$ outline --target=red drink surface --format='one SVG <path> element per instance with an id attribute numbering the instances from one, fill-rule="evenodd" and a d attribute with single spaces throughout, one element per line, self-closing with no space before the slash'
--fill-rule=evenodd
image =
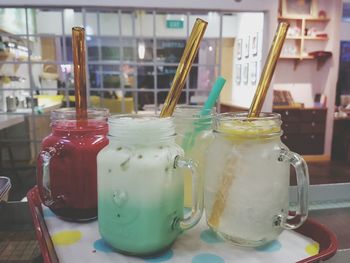
<path id="1" fill-rule="evenodd" d="M 106 136 L 108 131 L 108 126 L 105 121 L 95 120 L 80 121 L 78 126 L 76 120 L 59 120 L 52 123 L 52 133 L 42 141 L 42 152 L 39 154 L 37 166 L 37 178 L 40 195 L 45 204 L 47 204 L 54 213 L 63 218 L 69 220 L 87 220 L 96 218 L 97 214 L 97 175 L 96 158 L 99 151 L 108 144 L 108 140 Z M 55 150 L 50 160 L 49 171 L 50 177 L 49 188 L 51 191 L 51 198 L 47 193 L 47 191 L 43 184 L 43 152 L 52 152 L 53 146 Z M 52 204 L 48 203 L 53 200 Z"/>

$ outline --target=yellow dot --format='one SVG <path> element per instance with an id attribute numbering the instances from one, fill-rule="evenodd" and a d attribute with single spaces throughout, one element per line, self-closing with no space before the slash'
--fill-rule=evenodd
<path id="1" fill-rule="evenodd" d="M 306 253 L 312 256 L 318 254 L 319 252 L 319 243 L 316 242 L 314 243 L 307 245 L 305 249 Z"/>
<path id="2" fill-rule="evenodd" d="M 81 239 L 82 235 L 80 231 L 62 231 L 57 233 L 52 236 L 52 240 L 54 245 L 69 245 L 73 244 L 77 242 Z"/>

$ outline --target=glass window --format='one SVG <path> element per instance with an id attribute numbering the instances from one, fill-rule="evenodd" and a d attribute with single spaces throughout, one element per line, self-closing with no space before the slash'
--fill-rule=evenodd
<path id="1" fill-rule="evenodd" d="M 177 38 L 180 37 L 186 38 L 187 36 L 187 16 L 186 14 L 178 13 L 157 13 L 156 18 L 156 36 L 159 37 Z"/>
<path id="2" fill-rule="evenodd" d="M 129 39 L 124 39 L 122 42 L 123 56 L 123 60 L 126 61 L 134 61 L 136 60 L 137 48 L 136 50 L 137 44 L 137 43 L 136 39 L 131 39 L 127 38 Z"/>
<path id="3" fill-rule="evenodd" d="M 160 106 L 163 104 L 164 104 L 166 98 L 168 93 L 168 91 L 160 91 L 158 92 L 157 93 L 157 105 Z M 187 92 L 183 91 L 180 96 L 178 103 L 179 104 L 187 104 L 186 99 L 186 93 Z"/>
<path id="4" fill-rule="evenodd" d="M 141 88 L 138 92 L 137 94 L 138 94 L 137 100 L 138 110 L 142 110 L 153 111 L 155 110 L 154 102 L 155 104 L 155 96 L 154 91 L 148 90 L 150 91 L 146 91 L 146 90 Z"/>
<path id="5" fill-rule="evenodd" d="M 190 31 L 193 26 L 197 18 L 200 18 L 208 22 L 205 34 L 204 33 L 204 38 L 210 38 L 214 37 L 216 38 L 220 37 L 220 13 L 216 12 L 209 12 L 205 14 L 197 13 L 199 14 L 190 14 L 189 19 Z M 231 23 L 231 27 L 233 27 L 232 25 Z"/>
<path id="6" fill-rule="evenodd" d="M 119 88 L 121 87 L 120 72 L 120 66 L 118 65 L 90 65 L 89 67 L 90 87 L 93 88 L 109 88 L 114 89 Z"/>
<path id="7" fill-rule="evenodd" d="M 219 63 L 219 57 L 220 41 L 216 38 L 205 38 L 207 39 L 203 39 L 200 45 L 199 53 L 197 57 L 197 62 L 198 64 L 207 65 L 215 65 Z"/>
<path id="8" fill-rule="evenodd" d="M 136 41 L 137 49 L 137 61 L 140 62 L 152 62 L 154 57 L 153 52 L 153 39 L 150 39 L 140 38 Z"/>
<path id="9" fill-rule="evenodd" d="M 147 12 L 139 10 L 137 10 L 134 15 L 135 19 L 135 35 L 141 38 L 152 38 L 154 34 L 154 17 L 153 12 Z"/>
<path id="10" fill-rule="evenodd" d="M 58 71 L 59 65 L 55 64 L 51 64 L 47 63 L 43 64 L 39 63 L 41 64 L 36 64 L 32 65 L 32 71 L 33 81 L 35 84 L 35 93 L 42 95 L 57 95 L 58 83 L 59 76 Z"/>
<path id="11" fill-rule="evenodd" d="M 71 63 L 73 63 L 72 48 L 72 39 L 71 35 L 69 36 L 65 36 L 62 40 L 62 46 L 66 47 L 65 48 L 66 55 L 65 53 L 64 56 L 66 60 L 67 61 Z"/>
<path id="12" fill-rule="evenodd" d="M 35 62 L 40 61 L 50 62 L 58 61 L 62 61 L 64 60 L 63 55 L 63 47 L 62 38 L 49 35 L 45 35 L 47 36 L 41 36 L 33 37 L 32 40 L 33 41 L 29 41 L 31 50 L 31 60 Z"/>
<path id="13" fill-rule="evenodd" d="M 121 55 L 120 54 L 120 44 L 119 39 L 111 38 L 105 38 L 101 39 L 101 59 L 104 60 L 120 60 Z"/>
<path id="14" fill-rule="evenodd" d="M 120 13 L 121 17 L 120 16 L 121 24 L 121 34 L 124 36 L 133 36 L 135 31 L 134 30 L 134 13 L 129 11 L 124 11 Z"/>
<path id="15" fill-rule="evenodd" d="M 88 66 L 89 72 L 89 76 L 90 88 L 102 88 L 102 66 L 100 65 L 90 65 Z"/>
<path id="16" fill-rule="evenodd" d="M 176 66 L 157 66 L 157 89 L 169 89 L 171 85 L 173 79 L 177 68 Z"/>
<path id="17" fill-rule="evenodd" d="M 85 33 L 86 31 L 87 40 L 92 36 L 98 35 L 99 34 L 98 21 L 98 14 L 94 12 L 87 12 L 86 14 L 86 18 Z"/>
<path id="18" fill-rule="evenodd" d="M 87 42 L 88 56 L 89 60 L 93 61 L 112 60 L 120 60 L 120 42 L 119 38 L 115 37 L 91 37 Z"/>
<path id="19" fill-rule="evenodd" d="M 99 13 L 100 31 L 100 35 L 103 36 L 119 36 L 120 32 L 119 23 L 119 15 L 117 11 L 113 12 L 106 12 L 104 11 Z"/>
<path id="20" fill-rule="evenodd" d="M 2 30 L 11 34 L 16 34 L 25 35 L 27 32 L 26 9 L 24 8 L 0 8 L 0 27 Z M 28 21 L 32 21 L 31 19 Z"/>
<path id="21" fill-rule="evenodd" d="M 131 65 L 127 63 L 124 63 L 124 64 L 120 66 L 120 70 L 121 78 L 123 82 L 124 88 L 137 88 L 136 85 L 136 77 L 135 79 L 136 73 L 136 67 Z"/>
<path id="22" fill-rule="evenodd" d="M 86 37 L 86 56 L 88 99 L 90 107 L 106 107 L 113 113 L 129 113 L 143 110 L 154 111 L 164 103 L 186 44 L 187 36 L 197 14 L 189 12 L 110 8 L 75 8 L 62 7 L 48 8 L 44 7 L 28 8 L 6 8 L 0 8 L 0 26 L 5 31 L 0 31 L 0 114 L 6 114 L 6 96 L 17 96 L 18 106 L 16 114 L 24 114 L 27 122 L 10 134 L 21 134 L 12 140 L 26 141 L 27 145 L 22 145 L 26 150 L 21 151 L 20 158 L 35 163 L 42 138 L 50 132 L 49 121 L 49 113 L 52 108 L 75 106 L 74 73 L 72 54 L 72 27 L 77 26 L 85 27 Z M 204 12 L 199 14 L 203 18 L 214 22 L 202 42 L 185 86 L 178 103 L 198 103 L 206 96 L 219 71 L 220 27 L 217 22 L 221 14 Z"/>
<path id="23" fill-rule="evenodd" d="M 137 81 L 138 89 L 154 89 L 154 78 L 155 80 L 154 67 L 152 66 L 138 66 L 137 71 Z"/>
<path id="24" fill-rule="evenodd" d="M 31 51 L 33 48 L 32 42 L 27 40 L 27 38 L 23 36 L 16 36 L 11 34 L 0 32 L 0 57 L 1 61 L 14 62 L 19 62 L 28 61 L 28 55 Z"/>
<path id="25" fill-rule="evenodd" d="M 31 31 L 31 32 L 35 32 L 39 34 L 44 34 L 57 35 L 61 36 L 63 32 L 62 27 L 62 18 L 63 12 L 64 11 L 60 10 L 35 9 L 37 10 L 32 11 L 35 15 L 35 24 L 32 26 L 34 27 Z M 49 23 L 47 22 L 50 21 Z"/>
<path id="26" fill-rule="evenodd" d="M 83 26 L 83 18 L 81 10 L 77 9 L 68 9 L 68 8 L 63 10 L 63 14 L 64 24 L 65 35 L 71 35 L 72 33 L 72 28 L 76 26 L 84 27 Z"/>
<path id="27" fill-rule="evenodd" d="M 186 40 L 176 40 L 162 39 L 158 39 L 157 41 L 156 58 L 157 62 L 170 63 L 178 63 L 180 60 L 184 50 L 186 44 Z"/>
<path id="28" fill-rule="evenodd" d="M 16 102 L 15 106 L 17 107 L 26 108 L 26 97 L 30 96 L 30 90 L 26 87 L 30 87 L 30 83 L 29 72 L 28 64 L 24 63 L 17 63 L 15 64 L 3 64 L 0 68 L 0 112 L 12 111 L 12 109 L 8 109 L 6 103 L 6 97 L 12 97 L 16 98 Z"/>
<path id="29" fill-rule="evenodd" d="M 217 75 L 218 77 L 218 68 L 210 65 L 211 66 L 193 66 L 189 74 L 189 89 L 203 90 L 210 91 L 215 81 L 216 77 Z"/>

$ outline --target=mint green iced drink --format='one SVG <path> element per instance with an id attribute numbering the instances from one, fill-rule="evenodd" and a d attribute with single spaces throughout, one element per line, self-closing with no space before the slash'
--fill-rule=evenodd
<path id="1" fill-rule="evenodd" d="M 100 234 L 105 241 L 117 250 L 123 253 L 133 255 L 151 255 L 165 250 L 173 243 L 180 232 L 185 229 L 182 225 L 184 220 L 183 211 L 183 200 L 184 194 L 183 171 L 177 162 L 183 155 L 183 151 L 175 142 L 174 126 L 171 118 L 162 119 L 155 117 L 116 117 L 109 120 L 110 128 L 109 145 L 99 152 L 97 159 L 98 181 L 98 221 Z"/>

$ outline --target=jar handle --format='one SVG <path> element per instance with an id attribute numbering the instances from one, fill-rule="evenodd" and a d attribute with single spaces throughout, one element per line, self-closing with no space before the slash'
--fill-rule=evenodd
<path id="1" fill-rule="evenodd" d="M 193 227 L 198 223 L 202 216 L 204 203 L 203 186 L 200 179 L 198 175 L 197 169 L 198 165 L 197 163 L 190 159 L 186 159 L 180 156 L 176 156 L 174 164 L 174 168 L 185 168 L 191 170 L 192 182 L 192 194 L 193 192 L 192 205 L 191 214 L 187 217 L 180 220 L 179 226 L 182 231 L 187 230 Z"/>
<path id="2" fill-rule="evenodd" d="M 39 183 L 42 183 L 43 188 L 45 192 L 44 194 L 45 198 L 43 201 L 46 206 L 50 206 L 54 204 L 54 200 L 52 196 L 50 181 L 50 162 L 52 158 L 56 155 L 57 155 L 57 151 L 55 147 L 50 147 L 46 150 L 41 151 L 40 155 L 39 155 L 42 161 L 42 181 Z"/>
<path id="3" fill-rule="evenodd" d="M 308 168 L 306 163 L 304 159 L 298 154 L 290 151 L 286 149 L 282 149 L 278 158 L 279 161 L 286 161 L 290 163 L 294 168 L 296 172 L 297 184 L 297 206 L 296 211 L 288 211 L 288 215 L 283 215 L 277 216 L 277 220 L 274 224 L 279 225 L 285 229 L 293 229 L 297 228 L 303 224 L 306 219 L 308 215 L 308 202 L 309 177 Z"/>

